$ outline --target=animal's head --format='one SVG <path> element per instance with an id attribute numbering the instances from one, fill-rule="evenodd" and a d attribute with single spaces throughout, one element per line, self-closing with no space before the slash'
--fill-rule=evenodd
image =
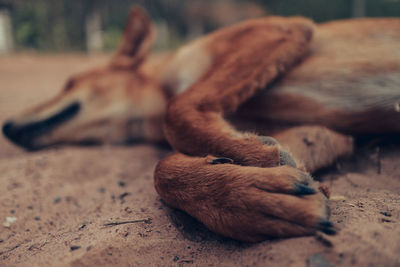
<path id="1" fill-rule="evenodd" d="M 134 139 L 158 139 L 162 137 L 160 120 L 165 109 L 166 102 L 165 97 L 156 81 L 143 74 L 140 68 L 148 53 L 153 39 L 153 34 L 150 20 L 142 9 L 136 7 L 131 10 L 120 47 L 115 55 L 107 66 L 71 77 L 65 85 L 61 93 L 54 98 L 38 106 L 30 108 L 18 116 L 10 120 L 3 125 L 3 133 L 13 142 L 28 149 L 36 149 L 58 143 L 106 142 L 111 143 L 125 142 Z"/>

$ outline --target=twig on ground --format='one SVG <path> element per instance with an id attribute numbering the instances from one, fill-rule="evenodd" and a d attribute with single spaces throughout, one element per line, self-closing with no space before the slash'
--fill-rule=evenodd
<path id="1" fill-rule="evenodd" d="M 143 219 L 133 220 L 123 221 L 115 222 L 105 223 L 104 226 L 113 226 L 125 224 L 134 223 L 138 223 L 142 222 L 149 223 L 151 222 L 151 218 L 147 218 L 149 219 Z"/>

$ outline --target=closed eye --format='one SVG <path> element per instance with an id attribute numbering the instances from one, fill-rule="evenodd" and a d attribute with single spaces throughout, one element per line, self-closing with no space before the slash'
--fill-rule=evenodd
<path id="1" fill-rule="evenodd" d="M 70 91 L 74 86 L 75 84 L 75 80 L 72 78 L 70 78 L 65 85 L 63 91 L 66 92 Z"/>

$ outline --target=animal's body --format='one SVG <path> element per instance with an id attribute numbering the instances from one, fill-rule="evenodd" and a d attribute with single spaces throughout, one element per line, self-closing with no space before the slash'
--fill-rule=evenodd
<path id="1" fill-rule="evenodd" d="M 145 59 L 153 39 L 149 18 L 137 7 L 131 12 L 120 48 L 108 66 L 72 77 L 60 95 L 48 102 L 27 111 L 3 126 L 4 134 L 20 146 L 36 149 L 53 144 L 90 141 L 119 143 L 138 138 L 157 141 L 165 138 L 177 152 L 160 161 L 155 170 L 155 188 L 166 203 L 195 217 L 216 233 L 244 241 L 257 241 L 273 236 L 279 237 L 311 234 L 318 230 L 333 234 L 334 230 L 328 219 L 327 192 L 319 189 L 308 173 L 329 165 L 339 157 L 351 154 L 353 150 L 353 135 L 375 133 L 399 133 L 400 105 L 400 19 L 364 19 L 333 22 L 316 26 L 308 19 L 272 17 L 251 20 L 216 31 L 187 45 L 156 63 Z M 251 133 L 238 130 L 251 128 Z"/>

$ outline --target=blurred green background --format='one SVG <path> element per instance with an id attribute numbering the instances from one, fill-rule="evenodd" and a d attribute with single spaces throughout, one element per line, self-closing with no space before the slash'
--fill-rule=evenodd
<path id="1" fill-rule="evenodd" d="M 310 17 L 319 22 L 361 16 L 375 17 L 380 16 L 400 17 L 400 0 L 266 0 L 243 1 L 237 0 L 109 0 L 0 0 L 0 15 L 3 14 L 3 31 L 0 24 L 0 34 L 8 29 L 9 33 L 6 41 L 11 47 L 9 51 L 31 50 L 48 52 L 85 51 L 97 52 L 114 50 L 118 43 L 130 6 L 137 4 L 143 6 L 151 16 L 157 28 L 159 37 L 155 48 L 161 50 L 174 48 L 184 42 L 219 27 L 228 25 L 243 19 L 273 14 L 277 14 L 286 16 L 299 15 Z"/>

